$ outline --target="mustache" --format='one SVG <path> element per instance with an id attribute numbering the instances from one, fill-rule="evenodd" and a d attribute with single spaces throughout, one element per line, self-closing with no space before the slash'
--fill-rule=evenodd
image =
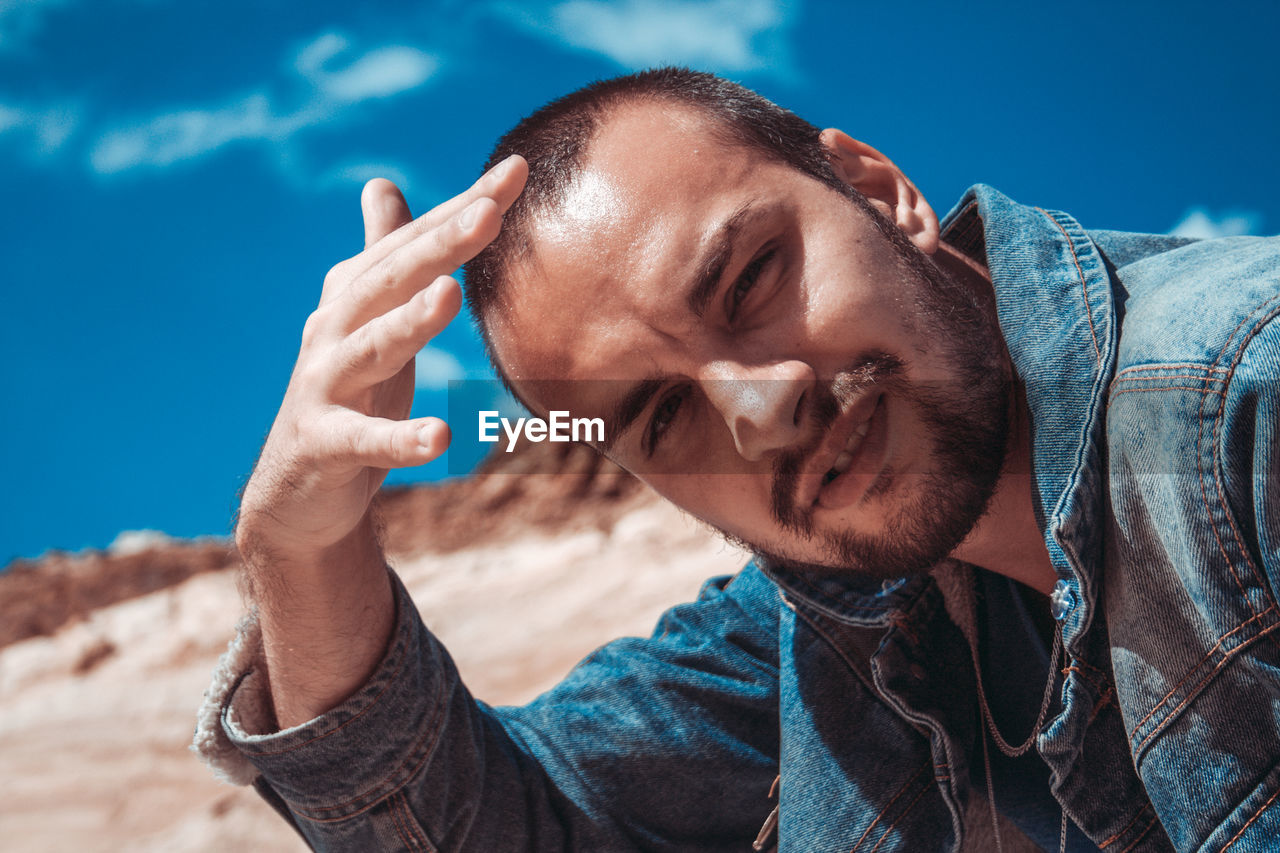
<path id="1" fill-rule="evenodd" d="M 771 491 L 771 511 L 776 521 L 783 527 L 804 535 L 812 534 L 812 507 L 798 507 L 796 498 L 800 477 L 811 457 L 818 451 L 832 425 L 851 402 L 869 388 L 890 381 L 902 372 L 904 364 L 898 357 L 882 352 L 870 352 L 862 354 L 846 368 L 838 371 L 830 383 L 814 387 L 805 417 L 809 421 L 808 435 L 803 444 L 780 454 L 775 461 Z"/>

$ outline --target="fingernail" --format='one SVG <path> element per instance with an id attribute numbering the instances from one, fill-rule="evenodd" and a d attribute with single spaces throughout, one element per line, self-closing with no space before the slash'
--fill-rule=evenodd
<path id="1" fill-rule="evenodd" d="M 477 213 L 478 202 L 472 202 L 461 214 L 458 221 L 459 228 L 466 231 L 474 224 Z"/>
<path id="2" fill-rule="evenodd" d="M 423 446 L 430 446 L 434 437 L 436 429 L 433 424 L 427 424 L 420 427 L 417 432 L 418 440 L 419 444 Z"/>

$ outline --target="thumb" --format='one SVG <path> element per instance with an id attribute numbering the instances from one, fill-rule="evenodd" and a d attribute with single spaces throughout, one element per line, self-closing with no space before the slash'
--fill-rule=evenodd
<path id="1" fill-rule="evenodd" d="M 361 203 L 365 234 L 365 247 L 367 248 L 412 219 L 409 208 L 398 188 L 390 181 L 377 177 L 365 184 L 361 198 Z"/>

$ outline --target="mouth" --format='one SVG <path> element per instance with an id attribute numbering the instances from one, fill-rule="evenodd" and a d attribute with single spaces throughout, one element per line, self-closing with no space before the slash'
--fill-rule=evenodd
<path id="1" fill-rule="evenodd" d="M 870 428 L 870 420 L 863 422 L 855 427 L 844 448 L 838 455 L 832 465 L 823 478 L 823 486 L 831 482 L 848 469 L 852 462 L 856 453 Z"/>
<path id="2" fill-rule="evenodd" d="M 873 452 L 883 450 L 885 429 L 884 398 L 882 392 L 861 397 L 833 422 L 825 439 L 804 466 L 798 486 L 797 499 L 798 506 L 834 508 L 854 502 L 865 492 L 878 472 L 872 470 Z"/>

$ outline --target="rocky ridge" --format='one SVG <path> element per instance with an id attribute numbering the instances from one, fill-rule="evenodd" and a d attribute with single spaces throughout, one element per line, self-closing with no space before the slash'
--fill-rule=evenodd
<path id="1" fill-rule="evenodd" d="M 186 542 L 133 534 L 105 552 L 54 553 L 0 571 L 0 838 L 4 849 L 18 851 L 302 851 L 306 847 L 254 793 L 217 782 L 187 750 L 201 694 L 242 610 L 234 548 L 221 539 Z M 705 576 L 735 571 L 745 558 L 615 467 L 585 449 L 543 443 L 496 457 L 475 476 L 433 487 L 386 490 L 379 500 L 386 550 L 433 630 L 447 643 L 472 691 L 493 705 L 526 701 L 556 681 L 583 655 L 614 636 L 646 633 L 663 608 L 692 597 Z"/>

